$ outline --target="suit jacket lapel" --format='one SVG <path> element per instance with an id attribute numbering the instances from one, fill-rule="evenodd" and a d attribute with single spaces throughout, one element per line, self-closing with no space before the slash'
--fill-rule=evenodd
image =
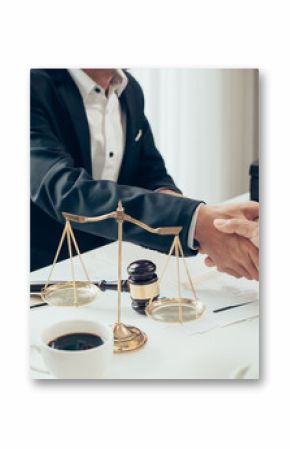
<path id="1" fill-rule="evenodd" d="M 87 119 L 83 103 L 82 98 L 78 89 L 69 74 L 66 70 L 61 70 L 61 77 L 58 88 L 62 98 L 64 104 L 69 114 L 73 124 L 79 143 L 85 167 L 92 174 L 91 156 L 90 143 L 90 137 Z"/>
<path id="2" fill-rule="evenodd" d="M 120 184 L 128 183 L 130 178 L 134 179 L 134 163 L 135 161 L 132 152 L 132 148 L 135 143 L 135 132 L 137 119 L 136 118 L 135 102 L 133 97 L 134 93 L 132 90 L 130 81 L 122 94 L 120 98 L 121 106 L 124 111 L 126 115 L 126 142 L 124 155 L 122 163 L 118 180 Z"/>

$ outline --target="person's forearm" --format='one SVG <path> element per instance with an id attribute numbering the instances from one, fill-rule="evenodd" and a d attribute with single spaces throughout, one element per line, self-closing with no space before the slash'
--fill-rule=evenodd
<path id="1" fill-rule="evenodd" d="M 53 153 L 41 162 L 40 150 L 36 149 L 32 151 L 32 200 L 47 213 L 58 221 L 63 222 L 62 211 L 80 215 L 91 216 L 103 215 L 116 209 L 118 201 L 121 200 L 126 212 L 152 227 L 169 226 L 184 226 L 180 236 L 183 245 L 185 254 L 190 255 L 195 253 L 187 245 L 187 234 L 192 215 L 198 203 L 189 199 L 166 195 L 136 187 L 119 185 L 110 181 L 94 181 L 84 169 L 72 167 L 70 158 L 56 158 L 55 163 L 51 164 Z M 168 251 L 172 238 L 150 234 L 127 223 L 124 227 L 124 239 L 131 242 L 164 252 Z M 98 223 L 82 225 L 74 224 L 77 229 L 112 240 L 116 239 L 116 224 L 112 219 L 104 223 Z"/>

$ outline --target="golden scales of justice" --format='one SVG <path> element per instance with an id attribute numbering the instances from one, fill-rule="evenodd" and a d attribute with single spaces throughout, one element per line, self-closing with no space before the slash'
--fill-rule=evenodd
<path id="1" fill-rule="evenodd" d="M 59 306 L 80 306 L 88 304 L 95 300 L 100 294 L 99 288 L 91 282 L 72 229 L 71 222 L 84 223 L 93 223 L 115 218 L 118 228 L 118 258 L 117 309 L 117 322 L 113 325 L 114 343 L 114 352 L 120 353 L 134 350 L 143 346 L 147 340 L 147 335 L 136 327 L 124 324 L 121 320 L 121 291 L 123 226 L 124 222 L 129 222 L 151 233 L 161 235 L 172 235 L 173 239 L 164 268 L 159 281 L 154 282 L 151 286 L 147 286 L 147 295 L 150 287 L 150 299 L 145 310 L 147 315 L 158 321 L 181 323 L 198 319 L 205 312 L 205 306 L 197 297 L 183 251 L 179 236 L 182 227 L 165 227 L 153 228 L 125 213 L 120 200 L 117 209 L 110 213 L 94 217 L 88 217 L 67 213 L 63 213 L 65 224 L 47 281 L 41 292 L 42 299 L 50 305 Z M 176 259 L 177 297 L 156 299 L 159 293 L 159 286 L 166 270 L 170 259 L 174 252 Z M 61 249 L 66 238 L 70 261 L 72 280 L 54 284 L 50 282 L 51 277 Z M 179 256 L 182 258 L 193 298 L 185 298 L 181 297 Z M 74 268 L 72 243 L 77 253 L 87 281 L 76 280 Z"/>

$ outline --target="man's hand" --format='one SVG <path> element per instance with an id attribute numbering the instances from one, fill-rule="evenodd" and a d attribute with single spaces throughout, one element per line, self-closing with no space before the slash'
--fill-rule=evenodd
<path id="1" fill-rule="evenodd" d="M 229 234 L 237 234 L 244 237 L 248 239 L 257 247 L 259 247 L 259 221 L 252 221 L 245 219 L 232 218 L 234 219 L 214 219 L 214 226 L 221 232 Z"/>
<path id="2" fill-rule="evenodd" d="M 198 213 L 195 234 L 195 239 L 200 243 L 200 252 L 208 255 L 205 261 L 206 265 L 211 266 L 216 266 L 219 271 L 225 272 L 238 278 L 242 277 L 258 280 L 259 276 L 258 269 L 258 249 L 246 238 L 233 234 L 223 234 L 216 229 L 213 222 L 217 218 L 227 219 L 236 218 L 245 218 L 249 220 L 256 220 L 259 215 L 259 204 L 252 202 L 247 203 L 224 205 L 217 206 L 201 205 Z"/>

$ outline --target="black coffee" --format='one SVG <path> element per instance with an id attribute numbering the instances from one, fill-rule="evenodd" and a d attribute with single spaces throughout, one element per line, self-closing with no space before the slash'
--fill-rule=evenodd
<path id="1" fill-rule="evenodd" d="M 101 337 L 95 334 L 87 333 L 72 333 L 70 334 L 63 335 L 52 340 L 47 345 L 55 349 L 61 350 L 72 351 L 79 351 L 91 349 L 99 346 L 103 344 L 104 342 Z"/>

